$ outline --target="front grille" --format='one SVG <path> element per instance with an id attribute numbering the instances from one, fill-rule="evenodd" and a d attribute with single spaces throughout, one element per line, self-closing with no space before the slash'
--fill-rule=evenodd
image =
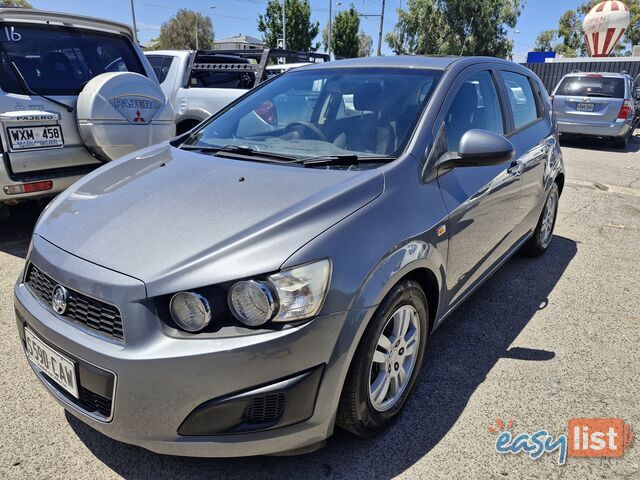
<path id="1" fill-rule="evenodd" d="M 97 413 L 104 417 L 109 418 L 111 413 L 112 400 L 102 396 L 80 386 L 79 389 L 79 400 L 85 410 L 92 413 Z"/>
<path id="2" fill-rule="evenodd" d="M 124 340 L 121 314 L 117 308 L 113 306 L 87 296 L 67 288 L 69 296 L 67 303 L 67 308 L 63 316 L 81 324 L 104 335 L 120 340 Z M 29 289 L 49 307 L 51 306 L 53 291 L 57 283 L 33 264 L 29 264 L 25 282 Z"/>
<path id="3" fill-rule="evenodd" d="M 250 423 L 259 423 L 275 421 L 281 417 L 285 406 L 286 394 L 281 392 L 253 398 L 247 410 L 246 417 L 246 421 Z"/>

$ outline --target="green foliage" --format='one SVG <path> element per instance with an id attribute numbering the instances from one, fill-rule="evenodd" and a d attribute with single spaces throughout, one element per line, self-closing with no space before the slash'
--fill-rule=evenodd
<path id="1" fill-rule="evenodd" d="M 336 57 L 347 58 L 353 58 L 359 56 L 360 41 L 359 36 L 360 19 L 358 13 L 352 5 L 349 9 L 339 12 L 334 18 L 332 28 L 332 42 L 331 49 Z M 323 42 L 326 50 L 328 51 L 328 43 L 329 31 L 328 24 L 323 31 Z"/>
<path id="2" fill-rule="evenodd" d="M 161 25 L 159 40 L 158 49 L 184 49 L 193 50 L 196 48 L 195 33 L 196 18 L 198 18 L 198 36 L 199 48 L 203 50 L 211 49 L 213 44 L 214 37 L 214 33 L 211 19 L 188 9 L 180 9 L 175 15 Z"/>
<path id="3" fill-rule="evenodd" d="M 556 40 L 557 41 L 557 30 L 546 30 L 541 32 L 536 39 L 533 51 L 539 52 L 554 51 L 555 45 Z"/>
<path id="4" fill-rule="evenodd" d="M 286 40 L 288 49 L 302 51 L 316 51 L 319 47 L 319 43 L 313 44 L 313 41 L 319 33 L 319 22 L 311 22 L 311 7 L 308 0 L 283 0 L 285 4 L 286 22 Z M 258 19 L 258 30 L 263 33 L 263 38 L 266 45 L 272 48 L 277 47 L 278 43 L 278 39 L 282 38 L 282 6 L 279 0 L 269 0 L 266 10 L 265 15 L 260 15 Z"/>
<path id="5" fill-rule="evenodd" d="M 398 10 L 398 22 L 394 32 L 387 34 L 385 38 L 391 49 L 398 53 L 486 55 L 507 57 L 511 54 L 513 46 L 508 34 L 508 28 L 514 28 L 523 8 L 524 0 L 486 0 L 482 1 L 454 0 L 409 0 L 406 10 Z"/>
<path id="6" fill-rule="evenodd" d="M 446 52 L 445 39 L 449 31 L 448 27 L 441 9 L 441 2 L 437 0 L 408 0 L 407 10 L 397 9 L 398 20 L 395 30 L 385 36 L 385 40 L 391 49 L 398 54 L 440 54 Z"/>
<path id="7" fill-rule="evenodd" d="M 22 8 L 33 9 L 33 6 L 26 0 L 1 0 L 0 5 L 5 6 L 19 7 Z"/>
<path id="8" fill-rule="evenodd" d="M 371 55 L 373 50 L 373 40 L 371 36 L 362 31 L 358 35 L 359 46 L 358 49 L 358 57 L 366 57 Z"/>

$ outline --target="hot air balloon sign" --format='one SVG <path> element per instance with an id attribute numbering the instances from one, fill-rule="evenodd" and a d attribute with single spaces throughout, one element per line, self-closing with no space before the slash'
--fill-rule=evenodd
<path id="1" fill-rule="evenodd" d="M 594 57 L 606 57 L 620 40 L 628 27 L 630 22 L 630 14 L 628 6 L 620 1 L 611 0 L 604 1 L 594 6 L 585 17 L 583 24 L 584 38 L 586 44 L 590 55 Z"/>

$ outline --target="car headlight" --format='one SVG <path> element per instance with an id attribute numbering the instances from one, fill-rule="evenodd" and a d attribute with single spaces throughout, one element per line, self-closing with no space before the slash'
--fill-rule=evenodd
<path id="1" fill-rule="evenodd" d="M 169 306 L 171 316 L 176 324 L 181 328 L 189 332 L 196 332 L 201 330 L 207 326 L 211 319 L 211 311 L 209 303 L 206 298 L 196 293 L 190 292 L 181 292 L 174 295 L 171 299 Z"/>
<path id="2" fill-rule="evenodd" d="M 266 282 L 250 281 L 244 281 L 234 284 L 229 292 L 229 305 L 236 318 L 247 325 L 254 326 L 262 325 L 268 321 L 283 322 L 307 319 L 318 314 L 323 303 L 328 289 L 331 267 L 329 260 L 325 259 L 311 263 L 284 270 L 269 276 Z"/>

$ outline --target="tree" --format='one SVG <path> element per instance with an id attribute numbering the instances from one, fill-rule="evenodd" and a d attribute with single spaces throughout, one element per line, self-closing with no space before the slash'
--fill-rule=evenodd
<path id="1" fill-rule="evenodd" d="M 546 30 L 541 32 L 536 39 L 533 51 L 539 52 L 543 52 L 554 51 L 555 47 L 555 43 L 557 40 L 557 30 Z"/>
<path id="2" fill-rule="evenodd" d="M 362 31 L 358 35 L 359 44 L 358 53 L 358 57 L 366 57 L 372 55 L 373 45 L 373 40 L 371 36 Z"/>
<path id="3" fill-rule="evenodd" d="M 398 53 L 473 55 L 488 55 L 506 57 L 511 54 L 513 46 L 508 36 L 508 28 L 514 28 L 521 13 L 524 0 L 487 0 L 483 1 L 453 0 L 409 0 L 406 11 L 398 9 L 398 21 L 394 32 L 387 34 L 386 40 L 390 47 Z"/>
<path id="4" fill-rule="evenodd" d="M 311 22 L 311 8 L 308 0 L 284 0 L 286 17 L 286 38 L 287 48 L 300 51 L 314 51 L 318 49 L 320 44 L 313 45 L 313 41 L 317 36 L 319 32 L 319 22 Z M 263 40 L 268 47 L 274 48 L 278 46 L 278 39 L 282 39 L 282 6 L 278 0 L 269 0 L 266 10 L 265 15 L 260 15 L 258 19 L 258 30 L 263 33 Z"/>
<path id="5" fill-rule="evenodd" d="M 26 0 L 4 0 L 0 3 L 4 6 L 18 7 L 20 8 L 33 9 L 33 6 Z"/>
<path id="6" fill-rule="evenodd" d="M 214 37 L 214 33 L 211 19 L 193 11 L 188 9 L 180 9 L 175 15 L 161 25 L 159 40 L 158 49 L 177 49 L 181 50 L 185 49 L 192 50 L 196 49 L 195 33 L 196 17 L 198 24 L 198 47 L 204 50 L 211 49 L 213 44 Z"/>
<path id="7" fill-rule="evenodd" d="M 445 53 L 444 40 L 447 34 L 448 30 L 441 8 L 439 0 L 408 0 L 407 10 L 397 9 L 398 20 L 395 30 L 385 36 L 385 40 L 391 49 L 398 54 L 414 53 L 424 55 Z"/>
<path id="8" fill-rule="evenodd" d="M 454 54 L 477 55 L 485 55 L 501 57 L 509 57 L 513 49 L 513 43 L 508 37 L 508 29 L 514 29 L 523 7 L 524 0 L 489 0 L 481 1 L 455 0 L 443 0 L 443 11 L 451 33 L 448 37 L 447 53 Z"/>
<path id="9" fill-rule="evenodd" d="M 358 13 L 352 5 L 349 9 L 339 12 L 334 18 L 332 29 L 332 37 L 331 48 L 335 56 L 345 58 L 353 58 L 359 56 L 360 39 L 358 34 L 360 25 L 360 20 Z M 323 42 L 326 50 L 328 51 L 329 30 L 328 25 L 323 31 Z"/>
<path id="10" fill-rule="evenodd" d="M 583 56 L 586 52 L 586 48 L 583 40 L 582 19 L 580 15 L 574 10 L 567 10 L 561 17 L 559 21 L 558 32 L 558 37 L 562 39 L 561 43 L 556 48 L 557 52 L 567 57 Z"/>

